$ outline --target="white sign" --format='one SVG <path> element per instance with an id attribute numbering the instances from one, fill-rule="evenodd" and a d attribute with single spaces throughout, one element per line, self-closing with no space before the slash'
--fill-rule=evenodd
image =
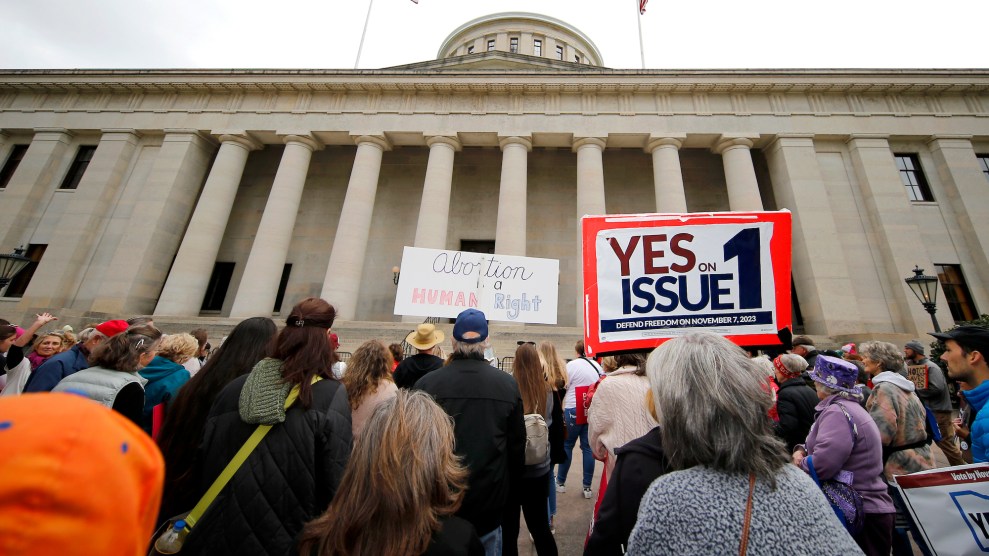
<path id="1" fill-rule="evenodd" d="M 904 498 L 907 507 L 932 553 L 938 555 L 962 556 L 989 553 L 989 464 L 977 464 L 942 468 L 895 477 L 897 485 Z"/>
<path id="2" fill-rule="evenodd" d="M 476 308 L 484 312 L 489 320 L 524 323 L 557 324 L 559 260 L 419 248 L 405 246 L 394 311 L 396 315 L 444 317 L 454 318 L 466 308 Z"/>

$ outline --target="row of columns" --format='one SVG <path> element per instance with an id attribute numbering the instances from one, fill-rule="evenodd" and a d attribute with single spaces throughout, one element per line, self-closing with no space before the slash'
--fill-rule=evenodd
<path id="1" fill-rule="evenodd" d="M 245 133 L 220 135 L 220 148 L 158 302 L 155 315 L 196 316 L 210 278 L 203 270 L 214 265 L 249 152 L 262 147 Z M 285 147 L 229 316 L 238 318 L 271 312 L 292 236 L 312 153 L 323 145 L 311 135 L 285 135 Z M 341 319 L 353 319 L 356 315 L 362 272 L 383 153 L 392 147 L 383 135 L 356 136 L 357 151 L 323 285 L 321 296 L 333 300 Z M 429 155 L 414 246 L 445 249 L 455 153 L 463 148 L 453 133 L 427 136 Z M 514 209 L 498 211 L 495 242 L 498 254 L 526 256 L 526 202 L 516 202 L 527 197 L 527 160 L 533 144 L 527 136 L 504 136 L 499 143 L 503 152 L 499 206 Z M 754 145 L 750 136 L 723 137 L 713 150 L 723 155 L 731 210 L 762 210 L 762 205 L 749 149 Z M 686 135 L 671 134 L 652 140 L 645 149 L 654 159 L 657 212 L 686 212 L 686 204 L 678 152 Z M 603 152 L 607 141 L 602 137 L 578 137 L 573 146 L 577 156 L 577 216 L 606 213 L 603 164 Z M 578 293 L 578 307 L 582 306 L 582 294 Z"/>

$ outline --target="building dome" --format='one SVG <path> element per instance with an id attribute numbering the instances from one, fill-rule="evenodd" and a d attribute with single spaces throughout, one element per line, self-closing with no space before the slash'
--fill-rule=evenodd
<path id="1" fill-rule="evenodd" d="M 560 20 L 544 15 L 520 12 L 506 12 L 488 15 L 471 20 L 457 28 L 443 42 L 436 56 L 440 59 L 496 51 L 513 53 L 593 66 L 602 66 L 603 59 L 598 49 L 588 36 L 576 28 Z"/>

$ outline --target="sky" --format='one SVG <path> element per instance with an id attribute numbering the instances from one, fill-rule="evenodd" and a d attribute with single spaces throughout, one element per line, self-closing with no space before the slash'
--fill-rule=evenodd
<path id="1" fill-rule="evenodd" d="M 440 44 L 456 27 L 478 16 L 510 11 L 535 12 L 563 20 L 590 36 L 602 54 L 606 68 L 641 69 L 637 0 L 419 0 L 418 4 L 405 0 L 171 0 L 0 0 L 3 22 L 0 26 L 0 69 L 153 69 L 164 68 L 229 69 L 354 69 L 369 4 L 372 8 L 359 69 L 375 69 L 435 59 Z M 985 25 L 989 18 L 989 3 L 985 0 L 898 1 L 882 0 L 830 0 L 826 2 L 714 0 L 677 2 L 650 0 L 640 20 L 646 69 L 911 68 L 988 68 Z"/>

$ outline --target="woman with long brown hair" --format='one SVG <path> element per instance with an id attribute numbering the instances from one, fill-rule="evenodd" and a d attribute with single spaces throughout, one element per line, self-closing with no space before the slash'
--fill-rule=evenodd
<path id="1" fill-rule="evenodd" d="M 301 538 L 300 551 L 301 556 L 338 556 L 362 554 L 389 556 L 451 554 L 484 555 L 484 550 L 471 523 L 453 515 L 460 507 L 466 486 L 468 472 L 453 452 L 454 439 L 452 419 L 424 392 L 400 390 L 395 396 L 384 401 L 373 411 L 357 439 L 336 497 L 324 514 L 306 525 Z"/>
<path id="2" fill-rule="evenodd" d="M 199 478 L 195 497 L 202 496 L 259 425 L 273 425 L 195 525 L 184 544 L 182 553 L 220 555 L 285 555 L 293 551 L 304 523 L 321 514 L 334 497 L 351 450 L 350 410 L 345 389 L 331 375 L 334 355 L 329 332 L 336 316 L 334 307 L 320 298 L 307 298 L 294 306 L 273 345 L 271 356 L 258 362 L 248 375 L 235 379 L 222 390 L 212 407 L 206 425 L 194 474 Z M 298 400 L 286 410 L 285 404 L 291 390 L 298 388 Z"/>
<path id="3" fill-rule="evenodd" d="M 265 356 L 268 345 L 277 332 L 276 324 L 268 317 L 252 317 L 238 323 L 201 369 L 179 390 L 166 415 L 157 441 L 165 460 L 165 481 L 159 518 L 159 523 L 193 507 L 199 499 L 194 495 L 198 487 L 193 476 L 193 464 L 199 444 L 203 436 L 209 411 L 215 400 L 225 386 L 235 379 L 246 374 Z"/>
<path id="4" fill-rule="evenodd" d="M 346 388 L 352 412 L 352 431 L 355 439 L 359 436 L 361 429 L 377 405 L 394 396 L 397 390 L 391 372 L 393 362 L 390 349 L 378 340 L 369 340 L 356 349 L 348 363 L 348 368 L 341 381 Z"/>
<path id="5" fill-rule="evenodd" d="M 550 530 L 548 512 L 550 453 L 547 445 L 545 461 L 525 465 L 520 484 L 512 489 L 518 493 L 518 499 L 509 501 L 505 508 L 502 526 L 504 542 L 503 553 L 508 556 L 517 555 L 517 542 L 519 534 L 519 515 L 521 510 L 533 540 L 537 553 L 541 556 L 557 554 L 557 546 Z M 513 375 L 518 385 L 522 400 L 524 413 L 527 417 L 533 414 L 541 415 L 549 427 L 552 423 L 553 407 L 555 400 L 545 376 L 538 352 L 532 343 L 522 343 L 515 352 Z"/>

